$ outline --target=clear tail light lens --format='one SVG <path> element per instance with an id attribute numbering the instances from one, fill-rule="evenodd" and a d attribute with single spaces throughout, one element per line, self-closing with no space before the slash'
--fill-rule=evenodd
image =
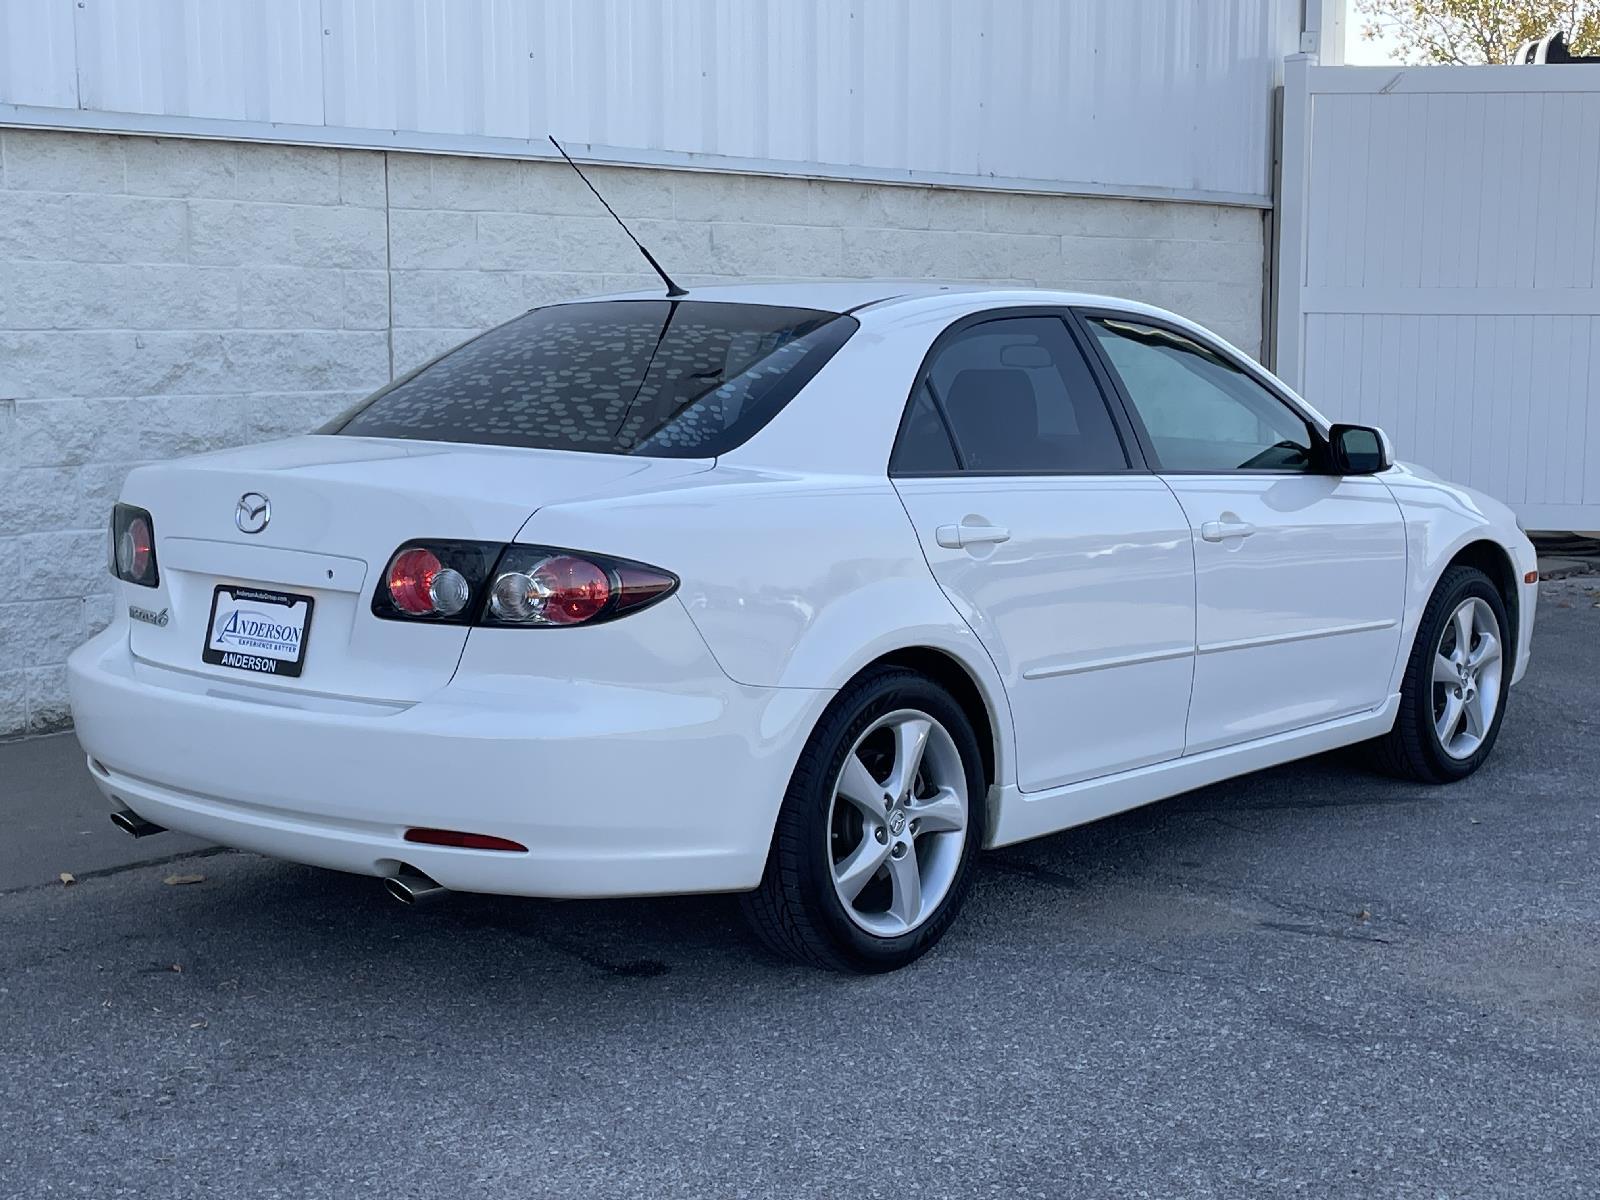
<path id="1" fill-rule="evenodd" d="M 498 623 L 517 624 L 567 625 L 581 623 L 599 615 L 610 601 L 612 592 L 609 573 L 595 562 L 561 553 L 547 557 L 521 569 L 505 569 L 505 561 L 491 588 L 488 616 Z"/>
<path id="2" fill-rule="evenodd" d="M 541 628 L 596 624 L 636 611 L 672 593 L 679 581 L 674 575 L 646 564 L 606 556 L 545 547 L 471 542 L 418 541 L 405 544 L 394 553 L 373 598 L 373 613 L 384 618 L 504 627 Z"/>
<path id="3" fill-rule="evenodd" d="M 157 587 L 159 579 L 153 530 L 153 519 L 148 511 L 134 506 L 118 503 L 113 508 L 111 533 L 112 547 L 112 571 L 116 577 L 126 582 L 145 587 Z"/>

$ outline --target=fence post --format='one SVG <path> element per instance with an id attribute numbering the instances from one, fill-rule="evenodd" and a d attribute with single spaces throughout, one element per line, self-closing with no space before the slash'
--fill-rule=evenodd
<path id="1" fill-rule="evenodd" d="M 1271 365 L 1276 374 L 1297 391 L 1304 385 L 1304 366 L 1302 293 L 1305 283 L 1306 232 L 1311 152 L 1310 72 L 1317 60 L 1313 55 L 1297 54 L 1285 59 L 1274 208 L 1271 284 L 1269 288 Z"/>

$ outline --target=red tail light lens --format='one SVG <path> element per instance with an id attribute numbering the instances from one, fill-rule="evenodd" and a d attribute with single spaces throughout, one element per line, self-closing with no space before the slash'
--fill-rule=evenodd
<path id="1" fill-rule="evenodd" d="M 414 616 L 454 617 L 466 608 L 471 596 L 471 588 L 462 572 L 443 564 L 435 553 L 425 548 L 414 548 L 397 554 L 390 565 L 387 581 L 390 598 L 401 611 Z"/>
<path id="2" fill-rule="evenodd" d="M 605 556 L 544 547 L 430 540 L 405 543 L 391 558 L 371 603 L 374 614 L 388 619 L 527 628 L 548 628 L 600 623 L 636 611 L 670 594 L 679 583 L 675 575 L 641 563 Z"/>
<path id="3" fill-rule="evenodd" d="M 583 558 L 562 554 L 542 559 L 525 570 L 501 570 L 490 591 L 489 614 L 498 621 L 515 624 L 571 625 L 589 620 L 601 613 L 611 598 L 610 574 L 602 567 Z"/>
<path id="4" fill-rule="evenodd" d="M 483 586 L 494 562 L 504 548 L 498 543 L 439 541 L 412 541 L 401 546 L 391 557 L 372 599 L 373 612 L 380 617 L 468 625 L 481 604 Z"/>
<path id="5" fill-rule="evenodd" d="M 676 576 L 641 563 L 565 551 L 515 545 L 508 547 L 497 566 L 483 623 L 522 627 L 558 627 L 597 623 L 632 612 L 670 593 L 677 586 Z"/>
<path id="6" fill-rule="evenodd" d="M 112 520 L 112 572 L 123 581 L 146 587 L 156 587 L 159 581 L 155 552 L 152 517 L 147 510 L 119 503 L 114 506 Z"/>
<path id="7" fill-rule="evenodd" d="M 401 611 L 414 615 L 432 614 L 433 605 L 428 588 L 443 567 L 437 556 L 428 549 L 416 548 L 398 553 L 391 563 L 386 582 L 392 600 Z"/>
<path id="8" fill-rule="evenodd" d="M 560 555 L 547 559 L 536 568 L 532 577 L 540 588 L 546 592 L 545 616 L 553 624 L 574 624 L 589 620 L 603 611 L 611 596 L 610 578 L 605 569 L 592 562 L 568 555 Z"/>

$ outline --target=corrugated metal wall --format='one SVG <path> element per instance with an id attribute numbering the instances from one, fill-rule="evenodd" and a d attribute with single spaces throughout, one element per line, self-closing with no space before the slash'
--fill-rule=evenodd
<path id="1" fill-rule="evenodd" d="M 1286 83 L 1283 245 L 1279 245 L 1278 370 L 1330 417 L 1382 425 L 1402 456 L 1511 503 L 1529 528 L 1600 528 L 1600 198 L 1600 72 L 1585 66 L 1542 67 L 1316 68 L 1296 61 Z"/>
<path id="2" fill-rule="evenodd" d="M 1301 0 L 0 0 L 0 122 L 68 124 L 162 132 L 193 132 L 192 122 L 233 121 L 243 135 L 515 154 L 507 139 L 542 142 L 547 130 L 620 159 L 797 170 L 946 182 L 980 181 L 1115 194 L 1165 194 L 1265 205 L 1270 192 L 1271 95 L 1282 57 L 1296 47 Z"/>

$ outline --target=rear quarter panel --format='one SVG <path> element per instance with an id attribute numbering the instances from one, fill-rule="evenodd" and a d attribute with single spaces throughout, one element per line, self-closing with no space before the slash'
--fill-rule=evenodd
<path id="1" fill-rule="evenodd" d="M 875 658 L 909 647 L 930 647 L 948 654 L 969 672 L 984 697 L 996 730 L 997 769 L 1010 763 L 1010 721 L 1005 696 L 992 662 L 933 579 L 904 509 L 886 477 L 800 475 L 721 466 L 710 472 L 649 493 L 542 508 L 526 523 L 517 540 L 631 557 L 670 570 L 682 581 L 677 595 L 721 669 L 737 683 L 762 687 L 836 690 Z"/>

